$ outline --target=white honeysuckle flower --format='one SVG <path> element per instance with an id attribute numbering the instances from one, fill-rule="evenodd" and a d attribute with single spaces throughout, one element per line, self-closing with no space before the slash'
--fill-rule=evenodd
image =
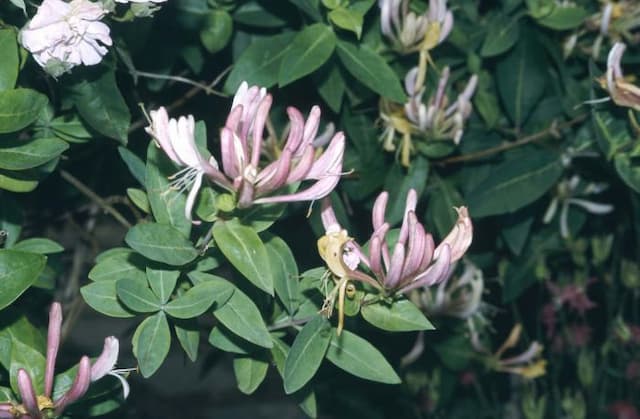
<path id="1" fill-rule="evenodd" d="M 605 190 L 609 186 L 603 183 L 589 183 L 580 189 L 579 187 L 582 180 L 579 176 L 575 175 L 568 180 L 564 180 L 558 184 L 557 193 L 550 203 L 543 218 L 543 222 L 547 224 L 551 222 L 560 206 L 560 215 L 559 220 L 561 236 L 566 239 L 570 237 L 568 221 L 569 206 L 573 205 L 577 206 L 594 215 L 603 215 L 613 211 L 614 206 L 610 204 L 600 203 L 576 197 L 577 196 L 586 196 L 598 194 Z"/>
<path id="2" fill-rule="evenodd" d="M 31 53 L 38 64 L 55 77 L 60 75 L 78 65 L 94 65 L 99 63 L 108 51 L 107 47 L 112 45 L 109 27 L 99 20 L 108 12 L 101 4 L 92 2 L 88 0 L 74 0 L 68 3 L 61 0 L 44 0 L 33 17 L 20 32 L 19 37 L 20 44 Z"/>

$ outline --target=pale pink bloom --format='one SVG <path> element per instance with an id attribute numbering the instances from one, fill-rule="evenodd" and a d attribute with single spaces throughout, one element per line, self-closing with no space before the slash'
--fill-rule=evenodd
<path id="1" fill-rule="evenodd" d="M 477 75 L 472 75 L 463 91 L 452 104 L 445 92 L 450 73 L 449 67 L 444 67 L 437 88 L 425 104 L 422 100 L 425 90 L 424 86 L 417 86 L 418 67 L 413 67 L 405 77 L 405 88 L 409 97 L 404 109 L 408 119 L 411 123 L 416 134 L 435 139 L 451 139 L 455 144 L 459 144 L 464 131 L 465 123 L 472 111 L 471 99 L 477 87 Z"/>
<path id="2" fill-rule="evenodd" d="M 611 414 L 616 419 L 640 419 L 640 414 L 632 402 L 628 401 L 617 401 L 609 405 L 608 409 Z"/>
<path id="3" fill-rule="evenodd" d="M 484 287 L 483 272 L 470 262 L 465 261 L 464 270 L 461 275 L 456 276 L 452 275 L 454 269 L 451 269 L 449 275 L 436 287 L 430 289 L 426 288 L 424 293 L 420 295 L 420 304 L 423 310 L 430 316 L 450 316 L 465 319 L 470 317 L 479 312 L 481 304 Z M 453 243 L 460 245 L 466 244 L 461 240 Z"/>
<path id="4" fill-rule="evenodd" d="M 17 378 L 18 388 L 22 402 L 20 407 L 12 402 L 0 403 L 0 418 L 38 419 L 49 416 L 48 411 L 53 409 L 56 416 L 60 415 L 68 405 L 82 398 L 89 388 L 90 384 L 108 374 L 116 376 L 123 384 L 125 399 L 128 394 L 128 385 L 122 377 L 116 374 L 120 371 L 113 369 L 118 356 L 118 340 L 112 336 L 106 338 L 103 351 L 92 367 L 90 359 L 86 356 L 81 357 L 77 373 L 71 386 L 63 395 L 51 401 L 55 374 L 55 364 L 60 343 L 62 319 L 62 310 L 59 303 L 53 303 L 50 309 L 44 382 L 44 392 L 42 396 L 38 396 L 35 392 L 31 378 L 25 369 L 19 369 Z M 26 411 L 28 415 L 21 415 L 21 407 Z"/>
<path id="5" fill-rule="evenodd" d="M 19 33 L 20 44 L 31 53 L 38 64 L 55 76 L 59 75 L 78 65 L 94 65 L 99 63 L 108 51 L 106 47 L 112 45 L 109 26 L 99 21 L 107 12 L 100 3 L 94 3 L 88 0 L 73 0 L 68 3 L 61 0 L 44 0 L 37 10 L 36 14 Z"/>
<path id="6" fill-rule="evenodd" d="M 640 88 L 626 81 L 621 68 L 621 59 L 626 49 L 626 45 L 620 42 L 616 42 L 608 54 L 606 78 L 606 87 L 612 99 L 617 105 L 631 108 L 640 111 Z"/>
<path id="7" fill-rule="evenodd" d="M 368 254 L 353 240 L 348 241 L 342 249 L 342 261 L 350 279 L 363 281 L 382 289 L 399 293 L 405 293 L 419 287 L 427 287 L 439 283 L 446 278 L 453 263 L 460 259 L 470 245 L 472 236 L 472 225 L 465 206 L 458 209 L 458 220 L 452 231 L 442 243 L 436 248 L 432 237 L 418 221 L 415 212 L 417 201 L 417 193 L 412 188 L 407 195 L 404 217 L 396 243 L 387 242 L 387 234 L 391 227 L 384 219 L 388 196 L 387 192 L 381 193 L 375 201 L 372 214 L 373 233 L 369 242 Z M 322 222 L 328 235 L 342 230 L 337 220 L 328 200 L 324 200 L 322 212 Z M 358 255 L 359 262 L 367 271 L 357 270 L 353 255 Z"/>
<path id="8" fill-rule="evenodd" d="M 581 315 L 584 315 L 586 311 L 596 307 L 596 304 L 590 300 L 586 292 L 586 287 L 593 281 L 589 280 L 586 285 L 583 285 L 572 283 L 560 286 L 553 282 L 549 281 L 546 284 L 549 291 L 552 295 L 554 304 L 558 307 L 560 307 L 566 303 L 569 307 Z"/>
<path id="9" fill-rule="evenodd" d="M 250 87 L 243 81 L 234 97 L 230 113 L 220 135 L 221 148 L 220 159 L 222 167 L 212 158 L 205 160 L 195 145 L 192 117 L 169 121 L 163 108 L 151 113 L 152 125 L 146 129 L 156 140 L 158 144 L 175 163 L 186 168 L 178 174 L 177 185 L 182 188 L 193 185 L 188 199 L 186 211 L 188 217 L 204 174 L 219 186 L 234 194 L 238 208 L 245 208 L 258 204 L 317 200 L 326 196 L 335 188 L 341 175 L 345 143 L 344 133 L 339 132 L 333 136 L 324 152 L 318 152 L 322 143 L 327 142 L 323 135 L 317 136 L 320 120 L 320 109 L 315 105 L 306 120 L 295 107 L 286 108 L 291 125 L 283 147 L 275 161 L 264 161 L 262 148 L 265 140 L 265 128 L 273 98 L 262 87 Z M 296 193 L 277 194 L 286 187 L 306 181 L 312 183 Z"/>
<path id="10" fill-rule="evenodd" d="M 392 43 L 396 49 L 403 53 L 407 53 L 430 49 L 443 42 L 452 30 L 453 24 L 453 14 L 447 9 L 446 0 L 430 0 L 428 10 L 422 15 L 417 15 L 409 9 L 409 0 L 379 0 L 378 4 L 381 11 L 381 31 Z"/>

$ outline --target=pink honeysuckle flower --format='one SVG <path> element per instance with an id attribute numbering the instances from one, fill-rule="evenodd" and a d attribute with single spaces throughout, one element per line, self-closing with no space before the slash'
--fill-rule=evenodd
<path id="1" fill-rule="evenodd" d="M 31 52 L 36 62 L 54 76 L 58 76 L 76 66 L 82 64 L 88 66 L 98 64 L 109 49 L 105 47 L 112 45 L 109 27 L 100 21 L 108 11 L 99 3 L 95 3 L 88 0 L 73 0 L 68 3 L 61 0 L 44 0 L 33 17 L 20 32 L 19 41 L 24 48 Z"/>
<path id="2" fill-rule="evenodd" d="M 428 10 L 422 15 L 417 15 L 409 9 L 408 0 L 379 0 L 378 4 L 381 11 L 381 31 L 400 53 L 409 53 L 421 50 L 428 50 L 433 48 L 444 41 L 452 30 L 453 24 L 453 14 L 447 9 L 446 0 L 430 0 Z"/>
<path id="3" fill-rule="evenodd" d="M 586 292 L 587 286 L 594 280 L 590 280 L 584 285 L 572 283 L 561 286 L 551 281 L 546 282 L 547 287 L 553 298 L 553 301 L 556 307 L 560 307 L 566 303 L 571 309 L 583 316 L 586 311 L 596 307 L 596 304 L 590 300 Z"/>
<path id="4" fill-rule="evenodd" d="M 608 55 L 605 87 L 614 103 L 619 106 L 628 107 L 640 112 L 640 88 L 626 81 L 625 81 L 621 66 L 621 59 L 626 49 L 626 45 L 620 42 L 616 42 L 611 49 Z"/>
<path id="5" fill-rule="evenodd" d="M 54 302 L 50 309 L 44 382 L 44 392 L 41 396 L 37 395 L 31 378 L 26 370 L 22 369 L 18 370 L 17 382 L 22 404 L 11 402 L 0 403 L 0 419 L 5 418 L 36 419 L 51 417 L 51 411 L 56 416 L 60 416 L 67 406 L 82 398 L 89 388 L 90 384 L 108 374 L 115 376 L 122 382 L 125 399 L 128 395 L 129 389 L 128 384 L 120 374 L 129 370 L 114 370 L 118 355 L 118 340 L 112 336 L 106 338 L 103 352 L 92 365 L 90 359 L 86 356 L 81 357 L 78 367 L 78 371 L 70 388 L 63 395 L 52 401 L 52 394 L 55 372 L 55 364 L 60 343 L 62 320 L 62 310 L 59 303 Z"/>
<path id="6" fill-rule="evenodd" d="M 221 146 L 221 169 L 213 156 L 208 160 L 203 158 L 195 143 L 193 131 L 194 122 L 192 117 L 169 120 L 164 108 L 151 112 L 152 125 L 146 129 L 165 152 L 178 166 L 187 166 L 175 175 L 174 185 L 181 189 L 191 187 L 185 210 L 188 219 L 204 175 L 219 186 L 235 194 L 237 208 L 246 208 L 256 204 L 264 204 L 315 200 L 323 198 L 335 188 L 341 175 L 345 143 L 344 133 L 338 132 L 332 137 L 325 151 L 321 152 L 320 147 L 326 141 L 324 134 L 317 137 L 320 120 L 320 109 L 315 105 L 306 120 L 296 108 L 290 106 L 287 110 L 290 121 L 290 129 L 282 150 L 278 150 L 278 156 L 270 162 L 263 163 L 263 147 L 266 125 L 273 98 L 264 89 L 254 86 L 250 87 L 243 81 L 234 97 L 230 113 L 220 134 Z M 310 180 L 311 185 L 295 193 L 279 195 L 277 192 L 287 186 Z"/>
<path id="7" fill-rule="evenodd" d="M 376 200 L 372 212 L 373 233 L 369 242 L 368 256 L 355 241 L 347 237 L 346 231 L 342 230 L 327 199 L 323 202 L 322 219 L 326 234 L 318 241 L 321 255 L 333 273 L 340 277 L 347 276 L 351 279 L 366 282 L 388 293 L 405 293 L 420 287 L 427 287 L 439 283 L 446 278 L 453 263 L 460 259 L 471 243 L 473 231 L 472 224 L 466 207 L 458 208 L 458 220 L 449 235 L 436 248 L 432 237 L 418 221 L 415 212 L 417 201 L 417 193 L 412 188 L 407 195 L 404 217 L 397 240 L 394 244 L 387 242 L 387 235 L 391 226 L 385 222 L 384 217 L 388 196 L 387 192 L 381 193 Z M 326 245 L 332 238 L 343 237 L 340 257 L 334 260 Z M 361 264 L 364 269 L 357 269 Z"/>

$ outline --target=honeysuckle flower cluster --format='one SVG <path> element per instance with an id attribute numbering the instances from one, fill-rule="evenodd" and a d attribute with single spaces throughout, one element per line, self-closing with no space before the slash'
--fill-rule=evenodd
<path id="1" fill-rule="evenodd" d="M 582 180 L 578 175 L 574 175 L 569 179 L 561 181 L 557 186 L 557 193 L 550 203 L 543 218 L 543 222 L 548 224 L 552 221 L 559 207 L 560 213 L 559 219 L 560 231 L 562 238 L 569 238 L 570 234 L 568 222 L 569 205 L 574 205 L 579 207 L 592 214 L 599 215 L 607 214 L 614 209 L 613 205 L 595 202 L 577 197 L 598 194 L 607 188 L 606 184 L 590 182 L 583 186 L 580 185 Z"/>
<path id="2" fill-rule="evenodd" d="M 605 79 L 601 81 L 615 104 L 619 106 L 628 107 L 640 112 L 640 88 L 626 81 L 623 74 L 621 66 L 621 60 L 627 46 L 624 43 L 616 42 L 608 54 L 607 69 Z"/>
<path id="3" fill-rule="evenodd" d="M 546 363 L 548 362 L 540 357 L 544 347 L 536 341 L 532 342 L 525 351 L 517 355 L 510 357 L 503 357 L 504 353 L 508 350 L 515 347 L 520 339 L 522 328 L 522 324 L 516 324 L 512 329 L 508 337 L 499 348 L 498 350 L 493 353 L 480 341 L 481 340 L 472 320 L 468 319 L 470 338 L 472 346 L 477 353 L 485 356 L 485 363 L 488 368 L 500 372 L 505 372 L 518 375 L 528 379 L 533 379 L 541 376 L 546 373 Z"/>
<path id="4" fill-rule="evenodd" d="M 6 402 L 0 403 L 0 418 L 40 419 L 60 416 L 67 406 L 82 398 L 88 390 L 91 383 L 96 381 L 108 374 L 117 377 L 123 385 L 124 397 L 128 397 L 129 389 L 128 382 L 120 375 L 126 371 L 113 369 L 118 358 L 119 344 L 118 340 L 112 336 L 105 338 L 103 351 L 93 364 L 87 356 L 81 357 L 78 367 L 78 371 L 72 384 L 66 392 L 55 400 L 52 399 L 55 373 L 55 365 L 61 338 L 62 314 L 62 309 L 59 303 L 53 303 L 50 310 L 48 330 L 46 360 L 44 379 L 44 392 L 40 395 L 36 393 L 39 389 L 34 388 L 33 382 L 27 371 L 23 369 L 18 369 L 17 383 L 22 403 L 12 402 Z"/>
<path id="5" fill-rule="evenodd" d="M 640 36 L 631 32 L 640 27 L 640 4 L 636 1 L 632 0 L 612 1 L 607 0 L 602 3 L 601 10 L 586 20 L 586 30 L 599 33 L 590 46 L 592 58 L 599 58 L 601 48 L 605 39 L 617 40 L 624 39 L 630 42 L 636 42 L 640 41 Z"/>
<path id="6" fill-rule="evenodd" d="M 430 50 L 445 40 L 453 28 L 453 14 L 447 9 L 446 0 L 430 0 L 428 10 L 420 16 L 409 10 L 409 0 L 379 0 L 378 4 L 381 11 L 381 31 L 389 40 L 395 49 L 402 53 L 409 53 L 424 50 Z"/>
<path id="7" fill-rule="evenodd" d="M 382 192 L 375 201 L 372 213 L 373 232 L 366 250 L 356 243 L 340 225 L 328 200 L 324 200 L 321 217 L 326 234 L 318 240 L 318 249 L 321 256 L 334 276 L 339 279 L 333 294 L 327 297 L 329 315 L 337 292 L 340 312 L 339 329 L 342 324 L 342 308 L 346 288 L 349 280 L 360 281 L 376 288 L 384 295 L 404 294 L 417 288 L 431 286 L 439 283 L 446 278 L 453 264 L 462 257 L 471 244 L 473 232 L 472 223 L 466 207 L 456 208 L 458 219 L 450 232 L 436 248 L 432 235 L 427 233 L 415 214 L 417 199 L 417 192 L 411 188 L 407 196 L 403 221 L 397 239 L 394 243 L 390 242 L 388 236 L 391 226 L 384 220 L 386 207 L 389 196 L 387 192 Z"/>
<path id="8" fill-rule="evenodd" d="M 409 166 L 411 154 L 415 147 L 412 142 L 414 137 L 428 141 L 451 140 L 456 145 L 460 143 L 464 130 L 465 123 L 472 111 L 471 99 L 477 86 L 477 75 L 472 75 L 463 91 L 452 103 L 446 93 L 450 72 L 448 67 L 444 67 L 436 89 L 427 102 L 422 102 L 425 91 L 424 81 L 426 68 L 415 67 L 407 73 L 404 82 L 405 88 L 409 98 L 407 103 L 401 107 L 383 100 L 381 105 L 380 116 L 385 126 L 382 136 L 384 149 L 388 151 L 395 151 L 397 138 L 400 137 L 400 162 L 405 166 Z"/>
<path id="9" fill-rule="evenodd" d="M 31 53 L 38 64 L 55 77 L 60 75 L 81 64 L 88 66 L 98 64 L 107 52 L 107 47 L 112 45 L 109 26 L 100 21 L 108 11 L 99 3 L 94 3 L 88 0 L 73 0 L 68 3 L 61 0 L 44 0 L 37 10 L 35 15 L 20 32 L 19 39 L 21 45 Z"/>
<path id="10" fill-rule="evenodd" d="M 481 306 L 484 283 L 483 272 L 470 262 L 465 260 L 463 273 L 457 276 L 452 275 L 453 271 L 437 286 L 430 288 L 425 288 L 423 292 L 416 297 L 420 307 L 430 316 L 445 316 L 456 317 L 462 319 L 466 319 L 478 313 Z"/>
<path id="11" fill-rule="evenodd" d="M 341 175 L 345 143 L 344 133 L 334 133 L 324 153 L 320 148 L 325 139 L 322 135 L 317 137 L 320 121 L 320 109 L 316 105 L 312 108 L 306 120 L 298 109 L 291 107 L 287 108 L 290 124 L 288 135 L 283 147 L 277 151 L 278 156 L 272 161 L 264 161 L 265 126 L 268 120 L 272 99 L 265 89 L 254 86 L 250 87 L 243 81 L 234 97 L 230 112 L 220 134 L 221 152 L 221 167 L 213 157 L 205 159 L 195 143 L 195 122 L 192 116 L 169 119 L 165 108 L 150 112 L 151 124 L 146 130 L 174 163 L 184 168 L 175 175 L 174 186 L 180 189 L 190 189 L 184 215 L 190 219 L 193 205 L 204 176 L 220 187 L 232 193 L 238 208 L 246 208 L 253 205 L 301 201 L 311 201 L 323 198 L 335 188 Z M 310 180 L 311 185 L 295 193 L 277 193 L 286 187 Z"/>

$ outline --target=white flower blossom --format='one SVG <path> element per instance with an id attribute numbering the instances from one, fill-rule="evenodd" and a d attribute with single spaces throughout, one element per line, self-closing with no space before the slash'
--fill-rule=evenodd
<path id="1" fill-rule="evenodd" d="M 55 77 L 60 75 L 78 65 L 94 65 L 99 63 L 108 51 L 106 47 L 112 45 L 109 27 L 99 20 L 108 12 L 101 4 L 85 0 L 73 0 L 68 3 L 61 0 L 45 0 L 38 8 L 36 14 L 20 32 L 19 41 L 24 48 L 31 52 L 37 63 Z"/>

